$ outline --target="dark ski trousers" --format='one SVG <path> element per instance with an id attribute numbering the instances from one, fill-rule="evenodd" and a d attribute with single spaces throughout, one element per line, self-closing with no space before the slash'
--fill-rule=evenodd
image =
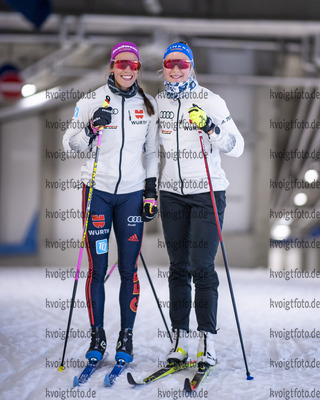
<path id="1" fill-rule="evenodd" d="M 112 194 L 94 189 L 92 197 L 86 240 L 86 246 L 89 264 L 89 269 L 86 284 L 86 297 L 91 328 L 104 325 L 104 313 L 105 293 L 104 280 L 108 266 L 108 242 L 112 225 L 114 230 L 118 249 L 118 265 L 121 281 L 119 297 L 121 318 L 121 328 L 133 328 L 138 305 L 140 290 L 137 272 L 137 260 L 141 247 L 143 232 L 143 223 L 141 218 L 143 195 L 143 190 L 126 194 Z M 86 215 L 86 206 L 90 187 L 84 186 L 82 200 L 83 219 Z"/>
<path id="2" fill-rule="evenodd" d="M 187 195 L 181 195 L 164 191 L 160 191 L 160 212 L 166 246 L 170 261 L 169 278 L 170 304 L 170 317 L 173 329 L 181 329 L 189 331 L 189 319 L 192 303 L 194 304 L 198 327 L 196 329 L 216 333 L 218 294 L 219 279 L 215 269 L 214 261 L 219 243 L 219 238 L 210 193 L 206 193 Z M 226 198 L 225 191 L 214 192 L 221 228 L 223 221 L 224 212 L 226 205 Z M 193 303 L 191 297 L 191 277 L 195 286 L 195 298 Z"/>

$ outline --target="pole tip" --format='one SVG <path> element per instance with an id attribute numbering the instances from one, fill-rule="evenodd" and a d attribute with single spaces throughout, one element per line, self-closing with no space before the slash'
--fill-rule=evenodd
<path id="1" fill-rule="evenodd" d="M 250 373 L 247 373 L 247 380 L 252 380 L 255 378 L 251 376 Z"/>
<path id="2" fill-rule="evenodd" d="M 63 365 L 59 365 L 61 366 L 58 368 L 59 373 L 60 371 L 61 373 L 64 369 Z"/>

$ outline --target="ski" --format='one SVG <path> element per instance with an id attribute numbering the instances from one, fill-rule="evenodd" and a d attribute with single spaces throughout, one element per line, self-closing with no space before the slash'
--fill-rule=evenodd
<path id="1" fill-rule="evenodd" d="M 79 377 L 75 376 L 73 382 L 73 387 L 79 386 L 87 382 L 92 375 L 96 370 L 101 362 L 96 359 L 97 358 L 91 358 L 88 363 L 84 369 L 80 374 Z"/>
<path id="2" fill-rule="evenodd" d="M 115 365 L 110 373 L 105 375 L 104 382 L 104 386 L 109 387 L 112 385 L 117 377 L 122 374 L 122 373 L 126 368 L 128 365 L 129 364 L 122 359 L 120 359 L 116 362 L 118 363 Z"/>
<path id="3" fill-rule="evenodd" d="M 189 361 L 185 362 L 172 362 L 163 368 L 162 368 L 145 378 L 144 378 L 142 382 L 138 382 L 135 380 L 130 372 L 127 375 L 127 379 L 129 384 L 134 385 L 144 385 L 150 383 L 159 379 L 167 376 L 179 371 L 196 366 L 198 362 L 194 361 Z"/>
<path id="4" fill-rule="evenodd" d="M 198 387 L 205 379 L 214 367 L 216 365 L 211 365 L 205 362 L 199 362 L 198 365 L 198 370 L 195 374 L 191 380 L 191 382 L 189 378 L 185 378 L 184 389 L 187 392 L 191 392 L 195 391 Z"/>

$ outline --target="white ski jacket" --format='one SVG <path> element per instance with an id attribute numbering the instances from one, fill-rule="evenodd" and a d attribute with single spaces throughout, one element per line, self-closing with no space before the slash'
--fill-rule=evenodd
<path id="1" fill-rule="evenodd" d="M 144 189 L 145 178 L 158 177 L 158 155 L 157 112 L 155 100 L 151 96 L 146 95 L 153 104 L 155 111 L 155 115 L 149 116 L 145 107 L 142 96 L 138 93 L 130 98 L 125 98 L 110 91 L 109 86 L 105 85 L 90 93 L 78 101 L 70 127 L 65 133 L 63 139 L 63 144 L 65 151 L 85 151 L 89 144 L 89 138 L 85 133 L 85 129 L 96 110 L 103 105 L 106 95 L 110 95 L 110 106 L 113 110 L 111 124 L 102 131 L 101 143 L 96 175 L 95 188 L 109 193 L 120 194 L 128 193 Z M 94 158 L 90 158 L 81 169 L 81 179 L 84 184 L 90 184 L 93 170 Z M 96 138 L 92 144 L 92 152 L 96 150 Z"/>
<path id="2" fill-rule="evenodd" d="M 195 89 L 186 93 L 177 99 L 169 99 L 164 91 L 155 96 L 158 108 L 160 142 L 162 146 L 159 152 L 161 160 L 161 171 L 158 189 L 184 195 L 201 193 L 210 191 L 202 152 L 198 129 L 189 119 L 188 111 L 194 104 L 203 109 L 212 120 L 220 133 L 208 135 L 202 131 L 205 150 L 208 156 L 208 162 L 213 191 L 219 191 L 224 190 L 228 187 L 229 183 L 221 166 L 220 151 L 231 157 L 239 157 L 244 151 L 244 140 L 231 117 L 224 100 L 218 95 L 197 84 Z"/>

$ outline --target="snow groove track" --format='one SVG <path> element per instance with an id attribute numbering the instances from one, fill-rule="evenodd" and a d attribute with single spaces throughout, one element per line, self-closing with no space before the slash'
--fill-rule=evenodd
<path id="1" fill-rule="evenodd" d="M 269 400 L 271 391 L 295 388 L 320 389 L 318 382 L 319 368 L 294 368 L 288 369 L 270 366 L 270 359 L 277 361 L 301 359 L 308 361 L 315 359 L 320 361 L 319 339 L 297 339 L 270 338 L 270 329 L 278 330 L 289 329 L 318 329 L 318 310 L 299 309 L 289 310 L 270 308 L 270 298 L 277 300 L 288 298 L 320 299 L 318 281 L 310 279 L 288 281 L 271 279 L 267 270 L 259 269 L 254 270 L 230 269 L 250 372 L 255 379 L 247 382 L 224 269 L 219 267 L 220 291 L 218 318 L 218 332 L 215 343 L 219 363 L 200 388 L 211 398 L 219 400 L 241 399 L 252 400 Z M 2 267 L 0 271 L 0 297 L 1 313 L 0 336 L 0 400 L 10 399 L 29 400 L 53 398 L 61 399 L 72 386 L 73 377 L 81 372 L 80 363 L 86 363 L 84 355 L 90 340 L 85 337 L 70 338 L 66 358 L 74 364 L 61 372 L 57 371 L 63 347 L 63 339 L 57 335 L 49 335 L 48 331 L 62 333 L 66 325 L 68 310 L 47 306 L 46 299 L 58 302 L 70 299 L 73 280 L 50 279 L 45 277 L 45 267 Z M 86 384 L 76 389 L 83 391 L 73 398 L 87 398 L 104 399 L 114 391 L 118 400 L 152 400 L 160 398 L 171 399 L 182 391 L 185 379 L 192 377 L 193 371 L 183 371 L 135 391 L 128 383 L 125 374 L 117 379 L 112 388 L 106 389 L 103 383 L 104 377 L 114 362 L 115 347 L 119 329 L 119 309 L 118 300 L 119 274 L 112 274 L 106 285 L 105 325 L 107 334 L 109 356 Z M 171 346 L 145 274 L 141 268 L 139 274 L 141 294 L 134 333 L 134 360 L 126 369 L 138 379 L 164 365 L 166 352 Z M 159 299 L 165 303 L 169 300 L 167 281 L 158 271 L 167 271 L 166 267 L 150 267 L 150 274 L 156 288 Z M 89 332 L 87 311 L 84 307 L 75 309 L 72 323 L 75 331 Z M 192 337 L 189 348 L 190 358 L 196 358 L 197 339 Z M 77 298 L 84 302 L 84 289 L 85 279 L 80 279 Z M 192 310 L 190 327 L 193 332 L 197 333 L 194 310 Z M 168 308 L 163 306 L 164 316 L 169 323 Z"/>

